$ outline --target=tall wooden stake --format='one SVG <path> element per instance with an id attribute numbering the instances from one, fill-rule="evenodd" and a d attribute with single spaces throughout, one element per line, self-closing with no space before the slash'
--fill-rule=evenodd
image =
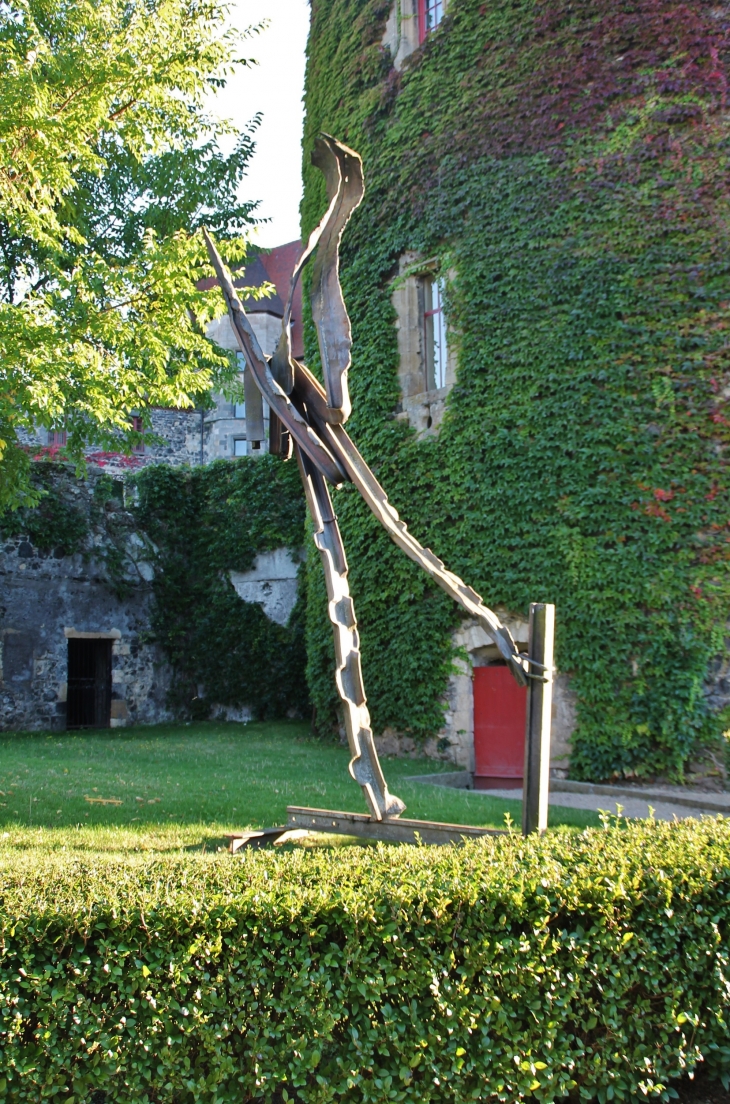
<path id="1" fill-rule="evenodd" d="M 543 603 L 532 603 L 530 607 L 528 652 L 530 660 L 527 700 L 525 751 L 523 782 L 522 832 L 526 836 L 535 831 L 543 832 L 547 829 L 549 785 L 555 613 L 555 605 Z"/>

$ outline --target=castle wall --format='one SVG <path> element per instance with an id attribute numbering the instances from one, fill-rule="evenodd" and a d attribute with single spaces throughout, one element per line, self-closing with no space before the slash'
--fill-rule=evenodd
<path id="1" fill-rule="evenodd" d="M 149 629 L 150 583 L 154 575 L 147 544 L 133 528 L 119 524 L 113 546 L 103 525 L 92 525 L 83 550 L 68 556 L 60 549 L 42 550 L 25 535 L 4 537 L 0 546 L 0 730 L 60 729 L 65 728 L 69 638 L 81 636 L 97 636 L 112 640 L 112 681 L 111 728 L 132 723 L 152 723 L 171 719 L 165 701 L 171 671 L 157 646 L 144 641 Z M 58 493 L 88 515 L 95 481 L 93 475 L 88 483 L 69 479 Z M 122 555 L 123 598 L 117 595 L 104 556 L 111 550 Z M 123 507 L 112 502 L 106 505 L 123 520 Z"/>

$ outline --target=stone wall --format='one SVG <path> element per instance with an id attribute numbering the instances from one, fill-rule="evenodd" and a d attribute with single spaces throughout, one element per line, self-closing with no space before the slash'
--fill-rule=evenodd
<path id="1" fill-rule="evenodd" d="M 204 413 L 199 410 L 187 410 L 155 408 L 151 413 L 152 433 L 161 438 L 159 444 L 147 439 L 144 445 L 144 452 L 135 455 L 143 465 L 154 463 L 163 463 L 175 465 L 188 464 L 194 465 L 203 462 L 206 458 L 208 431 L 206 426 Z"/>
<path id="2" fill-rule="evenodd" d="M 175 700 L 172 670 L 161 648 L 151 643 L 153 586 L 160 564 L 159 551 L 139 525 L 131 502 L 135 487 L 94 468 L 85 480 L 78 479 L 71 465 L 38 462 L 34 477 L 46 494 L 38 508 L 0 518 L 0 731 L 63 729 L 67 722 L 69 671 L 72 677 L 71 712 L 78 722 L 80 703 L 94 693 L 92 715 L 103 716 L 112 727 L 174 720 L 175 714 L 167 703 Z M 230 572 L 230 603 L 256 603 L 273 623 L 288 625 L 298 594 L 297 578 L 303 552 L 293 553 L 283 547 L 259 553 L 250 571 Z M 91 639 L 111 641 L 111 710 L 108 714 L 108 644 L 91 651 L 93 665 L 105 653 L 102 675 L 93 667 L 90 691 L 72 678 L 86 677 L 84 671 L 71 669 L 90 649 L 73 641 Z M 246 720 L 253 714 L 249 705 L 219 702 L 201 674 L 196 695 L 212 703 L 209 710 L 215 719 Z M 218 663 L 213 639 L 210 646 L 214 665 Z"/>
<path id="3" fill-rule="evenodd" d="M 298 591 L 298 576 L 299 566 L 305 555 L 303 549 L 295 558 L 289 549 L 280 548 L 257 555 L 253 570 L 246 572 L 229 571 L 230 580 L 239 597 L 247 602 L 259 604 L 269 619 L 283 626 L 287 624 L 297 601 Z"/>
<path id="4" fill-rule="evenodd" d="M 91 525 L 84 549 L 72 555 L 40 548 L 24 535 L 3 538 L 0 552 L 0 730 L 60 729 L 65 727 L 69 639 L 82 636 L 112 639 L 112 682 L 111 727 L 135 723 L 153 723 L 171 719 L 165 703 L 170 671 L 157 646 L 144 642 L 149 626 L 150 582 L 153 576 L 148 547 L 142 535 L 125 526 L 124 505 L 114 500 L 102 505 L 102 521 Z M 92 475 L 87 483 L 68 478 L 61 492 L 91 516 L 91 501 L 98 476 Z M 111 580 L 105 555 L 114 544 L 118 574 Z M 117 514 L 113 540 L 103 519 L 110 513 Z M 124 584 L 124 597 L 117 596 L 114 587 Z"/>
<path id="5" fill-rule="evenodd" d="M 382 41 L 382 45 L 389 50 L 396 70 L 400 70 L 405 60 L 419 45 L 419 17 L 417 0 L 396 0 L 390 11 Z"/>

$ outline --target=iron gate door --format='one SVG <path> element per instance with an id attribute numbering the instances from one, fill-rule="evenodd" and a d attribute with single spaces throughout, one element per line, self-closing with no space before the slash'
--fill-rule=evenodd
<path id="1" fill-rule="evenodd" d="M 102 728 L 109 727 L 111 706 L 111 660 L 112 640 L 99 638 L 83 639 L 71 638 L 68 642 L 67 717 L 66 728 L 76 728 L 95 727 Z"/>

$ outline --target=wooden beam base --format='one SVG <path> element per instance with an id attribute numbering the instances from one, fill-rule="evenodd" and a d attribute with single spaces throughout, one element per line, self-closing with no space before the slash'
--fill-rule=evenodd
<path id="1" fill-rule="evenodd" d="M 396 818 L 381 821 L 377 821 L 366 815 L 354 813 L 293 806 L 288 806 L 287 811 L 287 826 L 292 829 L 305 829 L 316 832 L 326 832 L 388 842 L 398 842 L 436 844 L 459 843 L 468 838 L 506 834 L 503 830 L 474 826 Z"/>

